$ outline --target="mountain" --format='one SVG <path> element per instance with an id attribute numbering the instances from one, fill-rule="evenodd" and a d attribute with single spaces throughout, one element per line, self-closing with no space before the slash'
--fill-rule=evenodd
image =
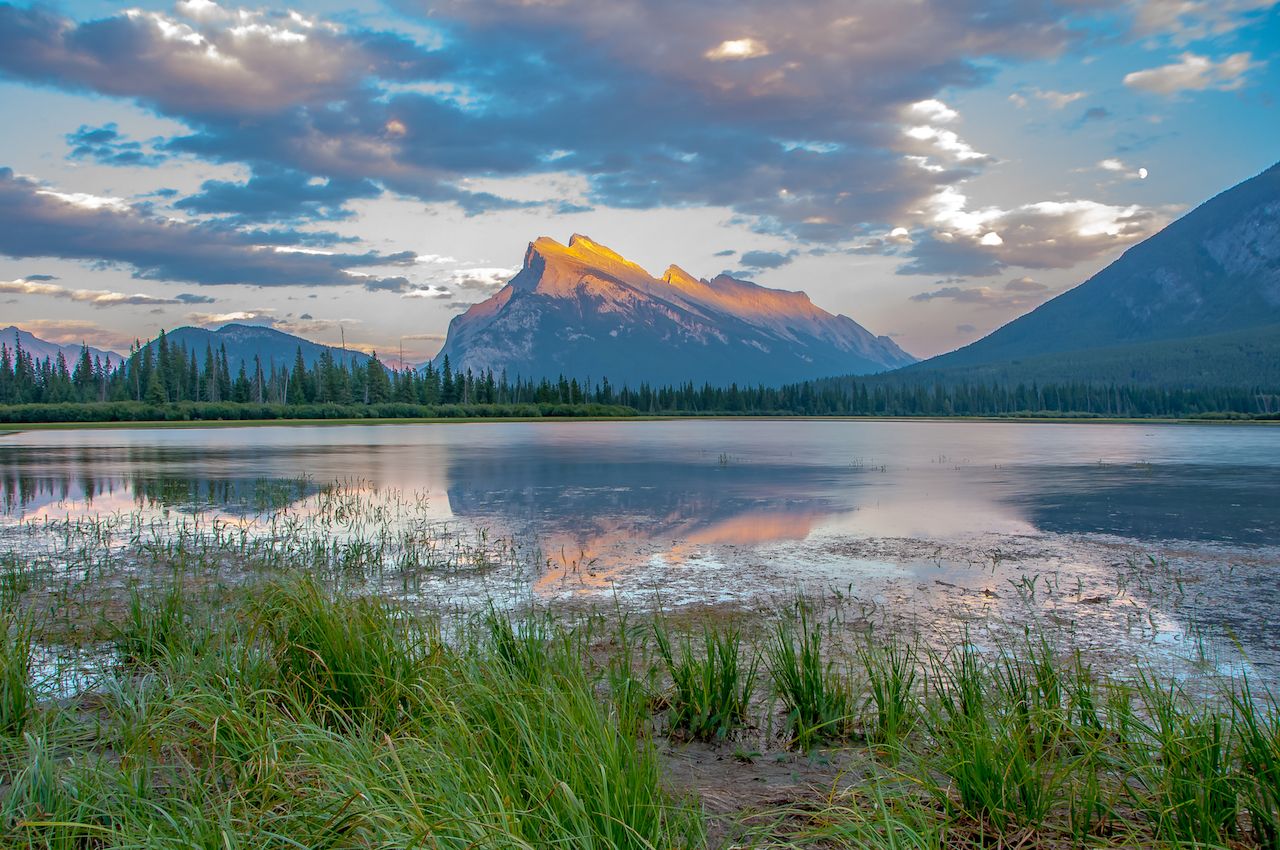
<path id="1" fill-rule="evenodd" d="M 510 378 L 607 378 L 616 385 L 694 383 L 776 384 L 824 376 L 878 372 L 915 362 L 888 337 L 876 337 L 848 317 L 830 314 L 814 305 L 804 293 L 770 289 L 722 274 L 710 280 L 696 278 L 673 264 L 659 279 L 613 251 L 581 235 L 574 235 L 566 246 L 544 236 L 527 246 L 523 268 L 502 290 L 453 319 L 436 364 L 448 355 L 454 370 L 506 372 Z"/>
<path id="2" fill-rule="evenodd" d="M 0 343 L 8 347 L 12 353 L 15 348 L 15 342 L 20 344 L 23 350 L 31 353 L 35 360 L 56 360 L 59 353 L 63 355 L 69 368 L 73 368 L 81 353 L 82 344 L 59 344 L 41 339 L 15 326 L 10 326 L 0 331 Z M 125 358 L 116 352 L 89 347 L 91 357 L 100 358 L 103 364 L 118 365 Z"/>
<path id="3" fill-rule="evenodd" d="M 897 374 L 904 376 L 926 374 L 1002 376 L 1007 380 L 1043 379 L 1055 362 L 1063 366 L 1058 375 L 1105 381 L 1104 374 L 1124 374 L 1128 360 L 1148 360 L 1157 372 L 1164 372 L 1152 358 L 1185 362 L 1191 371 L 1186 380 L 1165 374 L 1173 383 L 1253 383 L 1261 359 L 1277 356 L 1269 341 L 1276 339 L 1280 318 L 1280 163 L 1215 197 L 1128 251 L 1089 280 L 968 346 L 917 364 Z M 1194 365 L 1213 364 L 1210 374 Z"/>
<path id="4" fill-rule="evenodd" d="M 236 324 L 226 324 L 215 331 L 196 327 L 181 327 L 165 333 L 168 345 L 180 345 L 196 355 L 198 363 L 202 364 L 207 347 L 215 353 L 225 344 L 229 368 L 234 375 L 243 362 L 251 372 L 255 355 L 260 357 L 264 371 L 269 371 L 273 362 L 278 366 L 292 366 L 299 348 L 307 367 L 312 366 L 327 349 L 338 362 L 366 363 L 370 358 L 362 352 L 341 349 L 314 342 L 264 326 Z M 152 340 L 147 346 L 156 346 L 158 341 Z"/>

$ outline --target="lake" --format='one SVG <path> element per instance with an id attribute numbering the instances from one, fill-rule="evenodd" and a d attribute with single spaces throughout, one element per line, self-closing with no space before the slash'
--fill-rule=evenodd
<path id="1" fill-rule="evenodd" d="M 510 540 L 520 566 L 484 576 L 441 575 L 414 590 L 441 604 L 498 597 L 561 606 L 620 599 L 636 604 L 761 606 L 798 591 L 837 594 L 867 614 L 949 633 L 998 622 L 1014 629 L 1029 616 L 1048 618 L 1104 650 L 1130 654 L 1135 646 L 1188 653 L 1241 645 L 1247 652 L 1219 663 L 1274 669 L 1274 633 L 1267 625 L 1280 599 L 1280 428 L 1221 425 L 991 423 L 958 421 L 679 420 L 639 422 L 562 422 L 29 431 L 0 437 L 0 536 L 12 550 L 57 531 L 61 522 L 91 517 L 220 518 L 259 533 L 262 518 L 279 511 L 305 516 L 333 483 L 371 503 L 396 504 L 389 522 L 438 523 L 460 539 Z"/>

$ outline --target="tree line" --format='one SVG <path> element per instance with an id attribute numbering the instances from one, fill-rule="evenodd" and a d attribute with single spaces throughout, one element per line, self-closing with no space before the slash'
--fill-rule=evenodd
<path id="1" fill-rule="evenodd" d="M 262 363 L 258 356 L 231 369 L 225 346 L 198 352 L 168 341 L 163 333 L 150 345 L 135 345 L 120 364 L 105 363 L 83 347 L 73 366 L 62 357 L 37 358 L 17 344 L 0 344 L 0 422 L 180 419 L 253 419 L 363 417 L 726 414 L 759 415 L 1208 417 L 1280 417 L 1280 393 L 1233 387 L 1180 388 L 1079 381 L 1010 384 L 973 382 L 924 384 L 893 381 L 892 376 L 856 377 L 803 382 L 778 387 L 697 385 L 616 387 L 605 378 L 590 382 L 561 376 L 556 380 L 510 380 L 506 374 L 455 372 L 447 357 L 420 370 L 390 368 L 374 355 L 363 361 L 326 350 L 309 366 L 298 348 L 292 364 Z"/>

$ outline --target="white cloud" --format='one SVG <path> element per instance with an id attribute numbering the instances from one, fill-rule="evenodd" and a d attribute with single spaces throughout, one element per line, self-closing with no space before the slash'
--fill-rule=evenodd
<path id="1" fill-rule="evenodd" d="M 22 278 L 11 281 L 0 281 L 0 293 L 50 297 L 88 304 L 96 307 L 162 305 L 168 305 L 182 303 L 179 299 L 166 298 L 139 293 L 131 294 L 105 290 L 72 289 L 40 280 Z"/>
<path id="2" fill-rule="evenodd" d="M 1185 44 L 1195 40 L 1228 34 L 1247 23 L 1252 13 L 1261 13 L 1274 7 L 1278 0 L 1130 0 L 1134 10 L 1134 30 L 1141 35 L 1168 35 L 1175 43 Z"/>
<path id="3" fill-rule="evenodd" d="M 934 125 L 951 123 L 960 119 L 959 113 L 940 100 L 929 99 L 913 103 L 902 109 L 900 113 L 905 123 L 902 129 L 903 136 L 908 140 L 904 158 L 924 171 L 936 174 L 946 170 L 945 166 L 935 163 L 934 158 L 954 164 L 976 165 L 990 160 L 989 155 L 976 150 L 953 130 Z"/>
<path id="4" fill-rule="evenodd" d="M 940 153 L 961 161 L 981 160 L 988 158 L 987 154 L 977 151 L 954 132 L 925 125 L 920 125 L 907 128 L 903 131 L 909 138 L 928 143 Z"/>
<path id="5" fill-rule="evenodd" d="M 234 311 L 222 313 L 191 313 L 186 316 L 187 321 L 203 326 L 210 326 L 241 322 L 255 322 L 271 325 L 276 324 L 271 315 L 277 311 L 270 309 L 250 309 L 252 310 Z"/>
<path id="6" fill-rule="evenodd" d="M 754 38 L 747 37 L 739 39 L 726 40 L 707 51 L 704 55 L 707 59 L 714 61 L 726 61 L 750 59 L 769 55 L 770 51 L 765 43 Z"/>
<path id="7" fill-rule="evenodd" d="M 1046 102 L 1052 108 L 1056 110 L 1062 109 L 1072 103 L 1087 97 L 1087 93 L 1082 91 L 1068 92 L 1062 92 L 1036 89 L 1033 93 L 1037 98 Z"/>
<path id="8" fill-rule="evenodd" d="M 1136 167 L 1118 158 L 1111 157 L 1102 160 L 1095 164 L 1097 169 L 1119 175 L 1128 180 L 1145 180 L 1149 173 L 1145 167 Z M 1087 171 L 1088 169 L 1082 168 L 1077 171 Z"/>
<path id="9" fill-rule="evenodd" d="M 129 207 L 123 199 L 112 197 L 106 197 L 85 193 L 65 193 L 48 189 L 39 189 L 34 194 L 55 198 L 68 204 L 88 210 L 94 211 L 104 209 L 123 212 L 128 211 Z"/>
<path id="10" fill-rule="evenodd" d="M 1087 97 L 1088 93 L 1083 91 L 1063 92 L 1052 90 L 1045 90 L 1038 88 L 1033 88 L 1028 91 L 1011 93 L 1007 99 L 1020 109 L 1027 107 L 1031 103 L 1030 96 L 1047 104 L 1051 109 L 1060 110 L 1073 103 Z"/>
<path id="11" fill-rule="evenodd" d="M 1089 200 L 1047 201 L 1025 204 L 1007 210 L 996 207 L 969 209 L 967 197 L 955 187 L 945 187 L 937 192 L 927 207 L 918 212 L 919 223 L 930 230 L 908 253 L 912 259 L 899 270 L 904 273 L 935 273 L 983 276 L 996 274 L 1006 267 L 1039 268 L 1067 268 L 1146 238 L 1166 223 L 1168 210 L 1157 211 L 1136 205 L 1111 205 Z"/>
<path id="12" fill-rule="evenodd" d="M 938 99 L 928 99 L 911 104 L 908 110 L 909 114 L 916 117 L 925 122 L 933 124 L 948 123 L 955 120 L 959 117 L 959 113 Z"/>
<path id="13" fill-rule="evenodd" d="M 1166 96 L 1178 94 L 1183 91 L 1201 91 L 1210 89 L 1226 91 L 1237 89 L 1245 83 L 1245 76 L 1249 71 L 1262 67 L 1266 62 L 1253 61 L 1250 53 L 1244 52 L 1233 54 L 1216 63 L 1209 57 L 1189 52 L 1180 55 L 1178 62 L 1154 68 L 1129 73 L 1124 78 L 1124 84 L 1132 88 Z"/>

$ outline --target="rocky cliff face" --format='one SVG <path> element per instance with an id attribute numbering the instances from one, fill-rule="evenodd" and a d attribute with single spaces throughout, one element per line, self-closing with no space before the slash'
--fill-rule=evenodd
<path id="1" fill-rule="evenodd" d="M 454 319 L 437 363 L 447 354 L 454 369 L 497 372 L 532 379 L 562 375 L 597 380 L 607 377 L 614 385 L 648 383 L 776 384 L 823 376 L 877 372 L 915 362 L 890 339 L 875 336 L 847 317 L 830 314 L 814 305 L 804 293 L 774 290 L 724 275 L 708 280 L 696 278 L 674 265 L 658 278 L 606 247 L 577 234 L 565 246 L 545 236 L 528 245 L 522 270 L 499 292 Z"/>

